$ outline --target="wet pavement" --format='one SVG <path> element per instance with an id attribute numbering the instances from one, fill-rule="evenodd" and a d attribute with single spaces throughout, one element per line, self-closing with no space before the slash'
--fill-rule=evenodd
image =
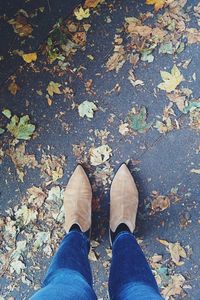
<path id="1" fill-rule="evenodd" d="M 0 299 L 28 299 L 40 285 L 47 266 L 63 235 L 62 222 L 51 218 L 51 210 L 56 209 L 48 200 L 49 191 L 54 187 L 64 188 L 70 175 L 79 161 L 83 164 L 91 180 L 94 192 L 93 209 L 93 242 L 92 253 L 90 257 L 94 275 L 94 286 L 99 299 L 108 299 L 107 292 L 108 271 L 111 257 L 108 239 L 109 190 L 115 171 L 122 162 L 126 161 L 136 181 L 140 196 L 140 205 L 138 214 L 136 235 L 150 263 L 155 254 L 163 255 L 158 266 L 152 266 L 162 290 L 171 283 L 174 275 L 181 274 L 184 278 L 177 295 L 173 294 L 165 299 L 176 299 L 199 300 L 200 272 L 199 242 L 200 238 L 199 165 L 200 146 L 199 129 L 191 125 L 191 117 L 181 111 L 174 105 L 173 112 L 178 125 L 164 135 L 155 128 L 155 122 L 163 115 L 163 111 L 169 102 L 165 92 L 156 87 L 161 81 L 160 70 L 170 71 L 175 63 L 185 78 L 180 87 L 192 90 L 191 102 L 199 97 L 200 60 L 198 42 L 190 45 L 185 41 L 184 51 L 177 55 L 170 55 L 159 53 L 157 48 L 153 51 L 154 61 L 150 63 L 139 60 L 135 68 L 127 59 L 119 72 L 108 70 L 106 63 L 112 55 L 115 36 L 117 33 L 122 38 L 124 47 L 129 48 L 130 39 L 124 29 L 125 17 L 138 17 L 149 12 L 153 14 L 150 23 L 155 24 L 156 20 L 167 8 L 155 13 L 152 6 L 146 5 L 144 1 L 106 1 L 90 11 L 90 17 L 77 22 L 72 11 L 81 1 L 43 1 L 39 3 L 15 1 L 15 3 L 9 2 L 2 4 L 5 8 L 1 13 L 1 23 L 0 66 L 1 70 L 0 79 L 1 86 L 0 95 L 1 112 L 6 108 L 18 116 L 29 115 L 31 124 L 35 125 L 35 131 L 31 139 L 26 142 L 25 154 L 34 154 L 37 163 L 33 168 L 29 159 L 21 168 L 19 160 L 11 161 L 12 154 L 22 151 L 16 148 L 24 141 L 17 143 L 7 129 L 0 137 L 0 176 L 1 225 L 2 231 L 0 235 L 2 274 L 2 285 Z M 63 60 L 58 58 L 50 64 L 47 52 L 47 40 L 53 36 L 48 34 L 54 24 L 59 24 L 56 28 L 69 26 L 69 20 L 77 26 L 66 37 L 85 30 L 86 38 L 82 35 L 78 39 L 79 46 L 76 52 Z M 127 117 L 133 107 L 139 108 L 143 106 L 147 108 L 147 122 L 152 122 L 151 128 L 142 133 L 129 132 L 123 135 L 119 131 L 120 124 L 128 122 Z M 15 33 L 8 21 L 16 16 L 20 9 L 22 15 L 29 15 L 28 21 L 33 28 L 32 36 L 22 37 Z M 48 176 L 42 161 L 43 155 L 65 156 L 65 160 L 62 164 L 63 176 L 59 174 L 57 179 L 53 180 L 51 166 Z M 109 160 L 95 167 L 91 162 L 91 149 L 106 144 L 113 150 Z M 19 258 L 25 265 L 18 274 L 11 267 L 12 253 L 16 247 L 16 241 L 26 240 L 26 248 Z M 178 242 L 185 249 L 185 256 L 180 259 L 183 264 L 175 263 L 166 248 L 158 239 L 174 243 Z M 27 195 L 27 190 L 33 186 L 40 187 L 45 194 L 44 206 L 32 207 Z M 37 217 L 22 226 L 17 223 L 17 212 L 23 203 L 38 213 Z M 79 105 L 86 100 L 94 103 L 98 109 L 92 118 L 81 118 L 78 112 Z M 199 28 L 192 13 L 198 1 L 187 1 L 184 9 L 191 17 L 186 27 Z M 159 195 L 166 196 L 170 204 L 156 211 L 152 210 L 152 201 Z M 34 241 L 39 231 L 51 232 L 50 239 L 42 241 L 40 249 L 34 250 Z M 24 53 L 37 52 L 37 60 L 29 64 L 22 60 L 21 49 Z M 128 78 L 130 69 L 134 70 L 136 78 L 142 80 L 144 85 L 133 86 Z M 51 81 L 60 84 L 58 93 L 50 95 L 47 89 Z M 4 129 L 10 120 L 0 113 L 0 127 Z M 8 88 L 13 81 L 19 88 L 14 96 Z M 16 170 L 22 168 L 24 174 L 24 182 L 20 180 Z M 192 59 L 187 68 L 182 67 L 184 62 Z M 13 221 L 16 232 L 12 235 L 11 221 Z M 9 260 L 6 266 L 2 263 L 2 258 Z"/>

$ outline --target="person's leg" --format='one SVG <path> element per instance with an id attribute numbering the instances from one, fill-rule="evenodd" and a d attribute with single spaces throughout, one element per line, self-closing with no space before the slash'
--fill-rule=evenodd
<path id="1" fill-rule="evenodd" d="M 30 300 L 66 300 L 77 299 L 84 300 L 97 299 L 95 294 L 92 288 L 92 276 L 88 258 L 89 245 L 89 241 L 84 233 L 74 230 L 68 233 L 64 238 L 60 246 L 53 259 L 45 277 L 42 287 L 36 294 L 32 296 Z"/>
<path id="2" fill-rule="evenodd" d="M 135 224 L 138 206 L 138 193 L 136 185 L 132 176 L 126 165 L 124 163 L 116 174 L 112 183 L 110 197 L 110 231 L 111 245 L 113 242 L 113 256 L 111 266 L 109 281 L 109 291 L 111 300 L 158 300 L 162 299 L 159 292 L 156 282 L 148 264 L 140 247 L 137 243 L 133 234 L 135 228 Z"/>
<path id="3" fill-rule="evenodd" d="M 157 284 L 151 270 L 145 257 L 133 234 L 127 231 L 126 232 L 122 232 L 117 235 L 113 243 L 113 253 L 111 266 L 109 280 L 109 292 L 111 300 L 161 300 L 162 298 L 160 295 Z"/>
<path id="4" fill-rule="evenodd" d="M 88 232 L 90 232 L 91 226 L 91 214 L 92 192 L 91 186 L 88 178 L 82 167 L 79 164 L 70 178 L 64 193 L 65 225 L 66 234 L 56 254 L 55 255 L 44 280 L 42 289 L 35 294 L 30 300 L 89 300 L 97 299 L 92 287 L 92 276 L 88 258 L 89 245 Z"/>

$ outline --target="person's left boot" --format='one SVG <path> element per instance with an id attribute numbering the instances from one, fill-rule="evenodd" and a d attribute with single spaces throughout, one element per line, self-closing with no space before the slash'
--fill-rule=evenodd
<path id="1" fill-rule="evenodd" d="M 64 199 L 65 221 L 65 229 L 67 234 L 74 225 L 78 225 L 82 232 L 87 232 L 91 227 L 91 217 L 92 195 L 92 191 L 90 183 L 88 178 L 82 166 L 78 165 L 70 178 L 64 193 Z"/>

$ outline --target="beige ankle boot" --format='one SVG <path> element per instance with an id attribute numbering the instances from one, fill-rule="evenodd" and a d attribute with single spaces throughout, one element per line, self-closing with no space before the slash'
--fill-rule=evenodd
<path id="1" fill-rule="evenodd" d="M 91 215 L 92 195 L 92 191 L 90 183 L 88 178 L 82 166 L 78 165 L 70 178 L 64 193 L 64 198 L 65 220 L 65 229 L 68 234 L 70 229 L 73 224 L 78 224 L 82 232 L 85 232 L 89 230 L 91 226 Z"/>
<path id="2" fill-rule="evenodd" d="M 116 174 L 114 178 L 111 186 L 110 197 L 110 228 L 112 232 L 115 232 L 118 226 L 122 223 L 126 224 L 132 233 L 134 231 L 138 206 L 138 191 L 133 178 L 129 170 L 124 163 L 119 169 Z"/>

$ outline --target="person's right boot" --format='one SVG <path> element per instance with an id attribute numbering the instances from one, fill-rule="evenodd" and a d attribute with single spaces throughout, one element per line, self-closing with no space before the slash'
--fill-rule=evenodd
<path id="1" fill-rule="evenodd" d="M 138 205 L 138 191 L 136 185 L 132 176 L 128 168 L 125 163 L 121 165 L 114 178 L 111 186 L 110 197 L 110 235 L 111 245 L 116 235 L 121 231 L 128 231 L 132 233 L 134 232 Z"/>
<path id="2" fill-rule="evenodd" d="M 91 228 L 91 217 L 92 195 L 92 191 L 90 183 L 88 178 L 84 170 L 81 165 L 78 165 L 70 178 L 64 193 L 64 199 L 65 221 L 65 229 L 67 233 L 72 230 L 78 230 L 88 234 Z"/>

